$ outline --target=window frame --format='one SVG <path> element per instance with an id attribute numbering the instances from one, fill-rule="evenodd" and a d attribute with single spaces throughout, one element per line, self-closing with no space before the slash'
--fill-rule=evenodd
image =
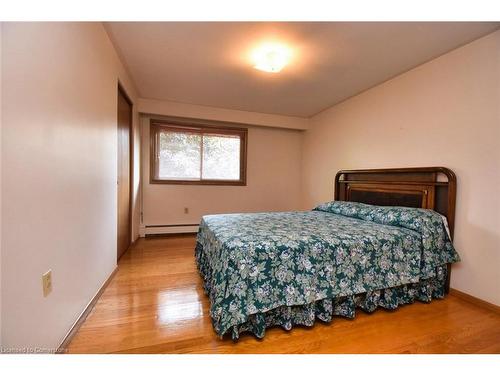
<path id="1" fill-rule="evenodd" d="M 150 184 L 194 185 L 246 186 L 247 156 L 247 140 L 248 128 L 233 127 L 192 122 L 163 121 L 151 119 L 150 124 Z M 157 149 L 158 145 L 157 140 L 157 135 L 164 129 L 186 133 L 209 134 L 225 136 L 224 135 L 238 136 L 240 139 L 240 176 L 239 180 L 205 179 L 196 180 L 168 179 L 163 179 L 159 178 L 159 164 L 157 161 Z M 203 149 L 201 155 L 203 158 Z"/>

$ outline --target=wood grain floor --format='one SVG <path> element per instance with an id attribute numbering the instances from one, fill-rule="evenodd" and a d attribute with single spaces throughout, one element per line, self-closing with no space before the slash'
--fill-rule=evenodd
<path id="1" fill-rule="evenodd" d="M 313 328 L 297 327 L 289 332 L 277 327 L 267 330 L 265 339 L 259 340 L 245 333 L 236 344 L 229 338 L 219 339 L 213 331 L 208 313 L 209 302 L 203 291 L 201 281 L 194 262 L 195 237 L 190 235 L 165 238 L 142 239 L 121 258 L 117 273 L 68 347 L 69 353 L 500 353 L 500 315 L 453 296 L 427 304 L 417 303 L 402 307 L 395 311 L 378 310 L 370 315 L 359 310 L 354 320 L 337 317 L 330 325 L 317 322 Z"/>

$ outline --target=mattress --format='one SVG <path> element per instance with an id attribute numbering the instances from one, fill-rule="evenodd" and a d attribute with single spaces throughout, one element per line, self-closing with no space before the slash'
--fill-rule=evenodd
<path id="1" fill-rule="evenodd" d="M 197 237 L 195 256 L 211 304 L 210 313 L 215 331 L 221 337 L 229 331 L 236 340 L 243 331 L 249 331 L 262 338 L 267 327 L 277 325 L 289 330 L 295 325 L 312 325 L 316 319 L 330 322 L 334 315 L 353 317 L 357 306 L 371 312 L 379 306 L 390 308 L 417 300 L 427 301 L 444 296 L 444 285 L 446 278 L 446 264 L 458 261 L 459 257 L 450 240 L 442 216 L 431 210 L 400 207 L 382 207 L 349 202 L 333 202 L 323 204 L 310 211 L 207 215 L 202 218 Z"/>

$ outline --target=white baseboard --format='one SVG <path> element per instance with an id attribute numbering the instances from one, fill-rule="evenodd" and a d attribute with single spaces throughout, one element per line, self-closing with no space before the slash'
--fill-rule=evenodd
<path id="1" fill-rule="evenodd" d="M 144 237 L 148 235 L 167 234 L 184 233 L 197 233 L 199 225 L 166 225 L 164 226 L 141 226 L 140 231 L 140 237 Z"/>

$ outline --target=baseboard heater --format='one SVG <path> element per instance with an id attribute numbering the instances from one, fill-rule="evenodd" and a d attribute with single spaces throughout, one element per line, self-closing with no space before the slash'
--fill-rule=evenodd
<path id="1" fill-rule="evenodd" d="M 149 235 L 171 234 L 192 233 L 197 233 L 199 224 L 169 224 L 167 225 L 146 225 L 140 228 L 141 230 L 140 236 L 145 237 Z"/>

